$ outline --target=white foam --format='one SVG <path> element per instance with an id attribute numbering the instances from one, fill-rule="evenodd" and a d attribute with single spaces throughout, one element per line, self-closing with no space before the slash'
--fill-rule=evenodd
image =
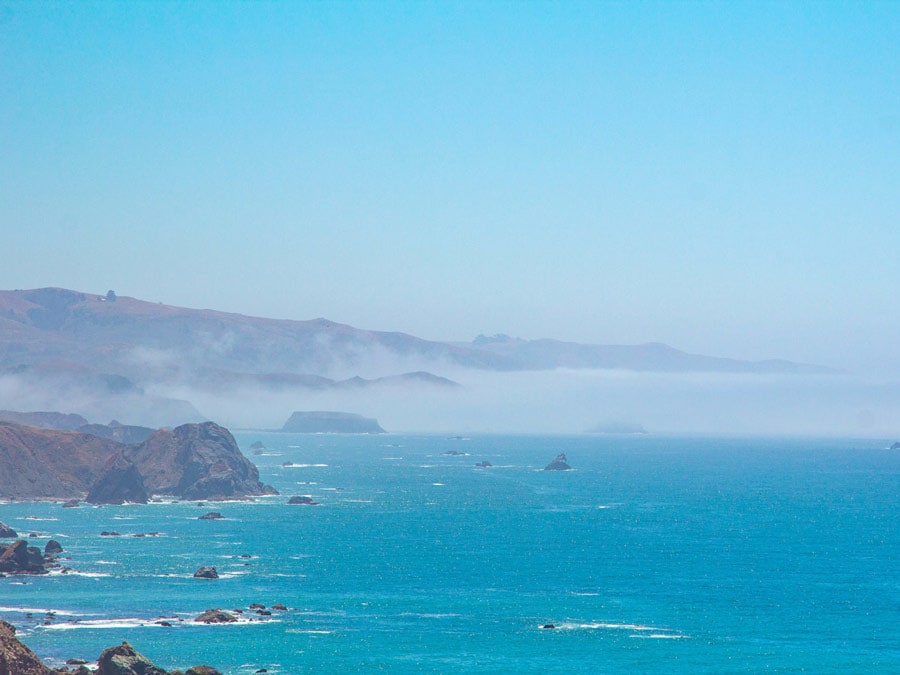
<path id="1" fill-rule="evenodd" d="M 287 629 L 284 633 L 301 634 L 326 635 L 334 633 L 330 630 L 320 629 Z"/>
<path id="2" fill-rule="evenodd" d="M 431 486 L 442 486 L 446 485 L 444 483 L 436 482 L 431 484 L 433 485 Z"/>
<path id="3" fill-rule="evenodd" d="M 163 627 L 153 622 L 156 620 L 150 620 L 134 618 L 123 618 L 119 619 L 102 619 L 78 621 L 43 625 L 43 628 L 51 630 L 97 629 L 117 629 L 141 627 L 152 627 L 159 628 Z"/>
<path id="4" fill-rule="evenodd" d="M 688 636 L 679 634 L 661 633 L 653 633 L 649 634 L 641 634 L 631 635 L 630 637 L 634 638 L 649 639 L 687 639 Z"/>
<path id="5" fill-rule="evenodd" d="M 283 468 L 325 468 L 329 466 L 328 464 L 320 463 L 289 463 L 283 465 L 282 464 Z"/>
<path id="6" fill-rule="evenodd" d="M 0 612 L 40 613 L 52 613 L 61 616 L 77 616 L 79 615 L 75 612 L 63 610 L 42 608 L 24 607 L 16 607 L 0 606 Z"/>

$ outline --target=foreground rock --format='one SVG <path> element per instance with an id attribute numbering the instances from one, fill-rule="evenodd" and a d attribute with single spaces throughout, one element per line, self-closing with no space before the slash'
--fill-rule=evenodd
<path id="1" fill-rule="evenodd" d="M 237 618 L 234 615 L 220 609 L 208 609 L 193 620 L 196 622 L 210 624 L 237 622 Z"/>
<path id="2" fill-rule="evenodd" d="M 168 675 L 167 671 L 156 666 L 148 659 L 139 653 L 127 642 L 123 641 L 121 645 L 104 650 L 98 660 L 98 667 L 97 674 L 102 675 Z"/>
<path id="3" fill-rule="evenodd" d="M 298 411 L 293 413 L 282 428 L 282 432 L 301 433 L 347 433 L 376 434 L 385 433 L 384 429 L 379 425 L 376 419 L 364 417 L 358 414 L 342 412 L 320 411 L 304 412 Z"/>
<path id="4" fill-rule="evenodd" d="M 560 453 L 556 458 L 543 469 L 546 471 L 568 471 L 572 469 L 567 462 L 567 458 L 565 453 Z"/>
<path id="5" fill-rule="evenodd" d="M 53 675 L 55 671 L 49 668 L 26 646 L 15 637 L 15 628 L 10 624 L 0 620 L 0 675 Z"/>

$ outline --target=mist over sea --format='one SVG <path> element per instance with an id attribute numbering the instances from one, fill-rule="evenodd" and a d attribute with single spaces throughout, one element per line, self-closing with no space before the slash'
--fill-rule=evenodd
<path id="1" fill-rule="evenodd" d="M 0 504 L 0 518 L 41 547 L 51 537 L 61 542 L 74 574 L 0 578 L 0 618 L 15 624 L 23 641 L 55 666 L 73 655 L 93 660 L 102 649 L 125 640 L 167 670 L 206 662 L 225 673 L 384 672 L 401 673 L 482 672 L 890 672 L 900 670 L 900 454 L 886 440 L 779 437 L 544 435 L 306 435 L 236 432 L 241 450 L 259 466 L 261 479 L 283 494 L 244 503 L 161 503 L 64 509 L 53 503 Z M 207 608 L 243 609 L 240 623 L 218 626 L 192 624 L 192 619 Z M 574 470 L 548 473 L 542 467 L 563 451 Z M 284 604 L 289 609 L 261 616 L 248 609 L 251 603 Z M 221 577 L 214 581 L 191 576 L 202 565 L 215 565 Z M 310 495 L 319 506 L 288 506 L 291 495 Z M 255 440 L 267 446 L 262 455 L 249 450 Z M 215 509 L 224 520 L 198 520 Z M 102 531 L 119 531 L 120 537 L 100 537 Z"/>

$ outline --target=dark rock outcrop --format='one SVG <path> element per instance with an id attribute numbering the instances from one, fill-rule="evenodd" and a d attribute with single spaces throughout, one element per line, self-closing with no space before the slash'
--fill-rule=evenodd
<path id="1" fill-rule="evenodd" d="M 476 469 L 477 468 L 489 468 L 493 466 L 491 462 L 487 461 L 483 461 L 475 464 Z"/>
<path id="2" fill-rule="evenodd" d="M 900 449 L 900 441 L 896 442 L 894 442 L 891 446 L 891 448 L 892 450 L 896 450 Z"/>
<path id="3" fill-rule="evenodd" d="M 277 493 L 272 487 L 260 484 L 258 469 L 242 455 L 231 433 L 226 429 L 212 422 L 179 426 L 173 430 L 160 429 L 141 445 L 124 450 L 122 454 L 137 465 L 148 489 L 153 493 L 174 495 L 186 499 L 225 499 Z"/>
<path id="4" fill-rule="evenodd" d="M 208 609 L 194 619 L 195 622 L 211 624 L 214 623 L 229 623 L 236 622 L 237 618 L 233 615 L 220 609 Z"/>
<path id="5" fill-rule="evenodd" d="M 103 650 L 98 661 L 98 667 L 97 674 L 102 675 L 168 675 L 165 670 L 156 666 L 148 659 L 139 653 L 127 642 L 123 641 L 121 645 Z"/>
<path id="6" fill-rule="evenodd" d="M 15 538 L 19 536 L 16 531 L 4 523 L 0 521 L 0 538 Z"/>
<path id="7" fill-rule="evenodd" d="M 45 546 L 44 551 L 45 556 L 51 555 L 55 555 L 63 552 L 63 548 L 60 543 L 56 540 L 50 539 Z"/>
<path id="8" fill-rule="evenodd" d="M 26 646 L 15 637 L 15 628 L 10 624 L 0 620 L 0 675 L 54 675 L 54 671 L 49 668 Z"/>
<path id="9" fill-rule="evenodd" d="M 79 501 L 76 499 L 72 499 L 67 501 L 62 504 L 62 508 L 75 508 L 79 507 Z"/>
<path id="10" fill-rule="evenodd" d="M 222 513 L 218 512 L 209 512 L 204 515 L 198 517 L 198 519 L 205 520 L 216 520 L 223 519 Z"/>
<path id="11" fill-rule="evenodd" d="M 21 539 L 7 546 L 0 544 L 0 573 L 9 574 L 44 574 L 48 572 L 43 555 L 38 547 L 28 546 L 26 540 Z"/>
<path id="12" fill-rule="evenodd" d="M 543 469 L 546 471 L 567 471 L 572 469 L 567 462 L 567 458 L 565 453 L 560 453 Z"/>
<path id="13" fill-rule="evenodd" d="M 215 579 L 219 578 L 216 568 L 211 566 L 204 566 L 197 569 L 197 570 L 193 575 L 194 578 Z"/>
<path id="14" fill-rule="evenodd" d="M 195 666 L 188 669 L 185 673 L 185 675 L 222 675 L 219 671 L 211 667 L 203 665 Z"/>
<path id="15" fill-rule="evenodd" d="M 315 502 L 311 497 L 307 496 L 293 496 L 286 502 L 290 505 L 318 505 L 318 502 Z"/>
<path id="16" fill-rule="evenodd" d="M 106 469 L 93 485 L 85 499 L 88 503 L 98 504 L 148 503 L 149 496 L 142 476 L 137 466 L 128 460 L 121 453 L 111 458 Z"/>
<path id="17" fill-rule="evenodd" d="M 375 419 L 364 417 L 358 414 L 342 412 L 320 411 L 303 412 L 298 411 L 293 413 L 282 428 L 282 432 L 299 433 L 347 433 L 378 434 L 386 432 Z"/>

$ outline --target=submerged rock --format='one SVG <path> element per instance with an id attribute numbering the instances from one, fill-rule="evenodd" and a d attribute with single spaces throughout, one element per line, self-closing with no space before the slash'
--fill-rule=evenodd
<path id="1" fill-rule="evenodd" d="M 543 469 L 546 471 L 567 471 L 573 469 L 568 465 L 565 453 L 560 453 L 556 458 Z"/>
<path id="2" fill-rule="evenodd" d="M 475 464 L 476 469 L 477 468 L 489 468 L 493 466 L 491 462 L 487 461 L 483 461 Z"/>

